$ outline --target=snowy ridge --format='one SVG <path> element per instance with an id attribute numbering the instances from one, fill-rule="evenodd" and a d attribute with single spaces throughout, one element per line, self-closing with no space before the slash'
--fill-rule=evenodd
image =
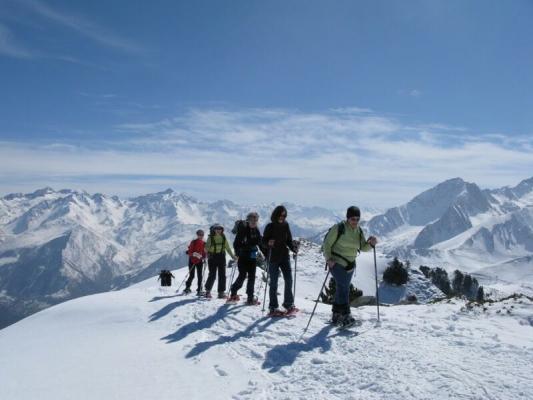
<path id="1" fill-rule="evenodd" d="M 363 307 L 353 311 L 362 321 L 362 326 L 341 332 L 324 323 L 329 317 L 330 307 L 319 303 L 308 333 L 302 339 L 302 332 L 314 303 L 303 297 L 314 297 L 315 292 L 302 286 L 296 304 L 303 310 L 293 319 L 270 319 L 262 315 L 260 306 L 227 305 L 221 300 L 208 301 L 176 294 L 172 288 L 158 288 L 153 278 L 123 290 L 79 298 L 48 309 L 0 331 L 0 398 L 22 400 L 39 398 L 56 400 L 71 399 L 74 392 L 77 399 L 110 399 L 155 398 L 163 400 L 179 398 L 262 399 L 437 399 L 461 398 L 470 399 L 524 399 L 533 397 L 533 383 L 530 378 L 530 367 L 533 360 L 532 321 L 533 302 L 524 298 L 512 299 L 481 308 L 468 309 L 462 301 L 425 305 L 382 307 L 382 326 L 375 326 L 375 307 Z M 315 288 L 321 284 L 323 272 L 302 261 L 302 271 L 315 271 Z M 185 270 L 174 271 L 177 283 L 183 279 Z M 56 384 L 59 375 L 62 384 Z"/>

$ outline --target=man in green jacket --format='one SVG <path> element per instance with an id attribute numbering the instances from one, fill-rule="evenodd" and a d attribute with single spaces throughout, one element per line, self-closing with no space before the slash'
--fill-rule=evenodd
<path id="1" fill-rule="evenodd" d="M 349 295 L 349 291 L 350 283 L 356 268 L 356 257 L 360 251 L 370 251 L 377 243 L 377 239 L 372 236 L 366 241 L 364 234 L 359 225 L 361 214 L 359 208 L 352 206 L 347 209 L 346 220 L 333 226 L 325 237 L 323 246 L 324 256 L 331 274 L 336 284 L 336 288 L 334 302 L 332 308 L 332 323 L 345 326 L 353 325 L 355 321 L 350 312 Z"/>
<path id="2" fill-rule="evenodd" d="M 208 256 L 208 277 L 205 286 L 206 291 L 205 295 L 207 298 L 211 298 L 211 290 L 218 273 L 218 298 L 226 298 L 226 251 L 232 259 L 236 259 L 232 250 L 224 234 L 224 229 L 220 224 L 216 224 L 210 228 L 210 234 L 208 237 L 205 248 Z"/>

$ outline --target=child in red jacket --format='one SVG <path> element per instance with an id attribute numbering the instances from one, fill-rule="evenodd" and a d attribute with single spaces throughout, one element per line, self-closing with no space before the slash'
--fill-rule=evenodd
<path id="1" fill-rule="evenodd" d="M 187 253 L 189 257 L 189 277 L 186 282 L 186 286 L 184 292 L 186 294 L 190 293 L 191 291 L 190 287 L 195 276 L 195 269 L 197 272 L 198 279 L 197 294 L 200 295 L 201 294 L 202 278 L 202 273 L 203 263 L 206 257 L 205 244 L 204 239 L 203 241 L 204 234 L 203 230 L 199 230 L 195 233 L 197 234 L 197 238 L 190 243 L 188 248 Z"/>

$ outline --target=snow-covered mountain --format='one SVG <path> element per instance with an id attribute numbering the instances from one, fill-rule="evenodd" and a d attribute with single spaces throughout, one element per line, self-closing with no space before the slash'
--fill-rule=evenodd
<path id="1" fill-rule="evenodd" d="M 317 246 L 310 245 L 297 266 L 300 270 L 295 303 L 301 310 L 295 318 L 268 318 L 261 311 L 261 306 L 228 305 L 222 300 L 208 300 L 175 294 L 174 287 L 159 288 L 155 277 L 122 290 L 82 297 L 44 310 L 0 331 L 0 398 L 14 400 L 66 400 L 197 399 L 291 399 L 322 400 L 367 399 L 371 400 L 528 399 L 533 397 L 531 366 L 533 361 L 532 318 L 533 302 L 526 298 L 510 299 L 481 307 L 469 307 L 461 300 L 430 304 L 381 307 L 381 326 L 376 324 L 376 309 L 373 305 L 352 310 L 362 322 L 361 326 L 342 332 L 325 323 L 330 317 L 330 306 L 319 303 L 307 333 L 302 335 L 325 275 Z M 373 270 L 372 254 L 362 254 L 354 284 L 358 287 Z M 184 278 L 186 270 L 173 271 L 178 282 Z M 255 293 L 262 294 L 258 279 Z"/>
<path id="2" fill-rule="evenodd" d="M 229 201 L 203 202 L 185 194 L 168 190 L 125 200 L 101 194 L 92 195 L 84 191 L 65 190 L 55 191 L 49 187 L 27 194 L 11 194 L 0 199 L 0 327 L 46 307 L 75 297 L 122 287 L 149 277 L 162 268 L 173 268 L 186 264 L 185 248 L 198 228 L 206 229 L 215 222 L 222 223 L 229 233 L 236 219 L 242 218 L 253 209 L 260 214 L 262 224 L 268 221 L 274 205 L 242 206 Z M 294 236 L 310 236 L 327 228 L 339 218 L 334 212 L 318 207 L 303 207 L 286 203 Z"/>
<path id="3" fill-rule="evenodd" d="M 387 210 L 384 214 L 373 217 L 366 225 L 369 231 L 382 239 L 381 250 L 390 256 L 396 255 L 408 259 L 413 263 L 435 265 L 477 273 L 480 277 L 492 281 L 499 276 L 511 286 L 519 282 L 523 285 L 522 289 L 533 290 L 533 186 L 533 178 L 523 181 L 515 187 L 508 187 L 492 190 L 482 190 L 476 184 L 466 182 L 458 177 L 444 182 L 420 194 L 404 205 Z"/>

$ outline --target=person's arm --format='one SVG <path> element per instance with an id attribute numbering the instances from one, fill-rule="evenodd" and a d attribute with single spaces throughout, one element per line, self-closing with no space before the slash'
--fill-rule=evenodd
<path id="1" fill-rule="evenodd" d="M 372 250 L 373 248 L 371 244 L 367 241 L 363 232 L 361 228 L 359 228 L 360 240 L 360 251 L 367 252 Z"/>
<path id="2" fill-rule="evenodd" d="M 226 239 L 225 243 L 225 247 L 226 251 L 230 256 L 230 257 L 234 259 L 236 258 L 234 254 L 228 241 Z"/>
<path id="3" fill-rule="evenodd" d="M 295 245 L 294 244 L 292 235 L 289 224 L 287 222 L 287 240 L 286 244 L 289 249 L 293 252 L 296 253 L 297 251 L 297 249 Z"/>
<path id="4" fill-rule="evenodd" d="M 207 239 L 205 247 L 208 258 L 210 255 L 210 251 L 209 251 L 211 247 L 212 237 L 210 236 L 208 236 L 208 239 Z"/>
<path id="5" fill-rule="evenodd" d="M 338 234 L 338 226 L 336 223 L 335 227 L 334 225 L 327 234 L 324 240 L 323 247 L 324 256 L 326 260 L 327 261 L 328 261 L 332 259 L 332 247 Z"/>
<path id="6" fill-rule="evenodd" d="M 239 255 L 241 254 L 243 239 L 244 234 L 245 236 L 244 230 L 246 229 L 238 229 L 237 234 L 235 237 L 233 244 L 234 250 L 235 250 L 235 254 Z"/>
<path id="7" fill-rule="evenodd" d="M 268 253 L 269 244 L 267 243 L 272 239 L 271 230 L 271 223 L 270 223 L 268 224 L 267 224 L 264 230 L 264 231 L 261 243 L 262 243 L 263 252 L 265 253 L 266 252 Z"/>
<path id="8" fill-rule="evenodd" d="M 202 240 L 202 249 L 201 253 L 202 255 L 202 259 L 205 259 L 207 256 L 206 251 L 205 244 Z"/>

